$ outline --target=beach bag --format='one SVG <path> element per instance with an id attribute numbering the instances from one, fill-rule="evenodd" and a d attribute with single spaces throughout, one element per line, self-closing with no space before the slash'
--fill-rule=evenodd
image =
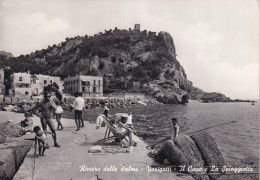
<path id="1" fill-rule="evenodd" d="M 58 114 L 62 114 L 63 112 L 63 110 L 61 106 L 57 106 L 55 113 Z"/>

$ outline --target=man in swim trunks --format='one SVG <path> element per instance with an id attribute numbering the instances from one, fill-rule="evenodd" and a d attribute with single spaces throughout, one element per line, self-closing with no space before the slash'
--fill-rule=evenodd
<path id="1" fill-rule="evenodd" d="M 80 127 L 84 127 L 84 124 L 82 115 L 82 111 L 84 111 L 85 105 L 85 100 L 82 98 L 80 93 L 76 92 L 75 95 L 76 98 L 75 99 L 72 106 L 74 108 L 75 112 L 75 122 L 77 127 L 76 131 L 79 131 L 80 129 Z"/>
<path id="2" fill-rule="evenodd" d="M 39 103 L 32 109 L 35 115 L 36 114 L 39 118 L 40 116 L 42 128 L 45 131 L 47 131 L 47 125 L 48 125 L 52 133 L 52 135 L 54 142 L 54 146 L 56 147 L 60 147 L 60 146 L 57 142 L 57 138 L 55 130 L 55 127 L 52 118 L 53 114 L 53 110 L 54 112 L 56 108 L 54 102 L 50 101 L 51 94 L 44 92 L 44 97 L 43 101 Z M 41 113 L 38 112 L 39 109 Z"/>

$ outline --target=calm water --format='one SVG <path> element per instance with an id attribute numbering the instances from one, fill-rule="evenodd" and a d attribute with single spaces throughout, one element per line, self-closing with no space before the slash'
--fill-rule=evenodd
<path id="1" fill-rule="evenodd" d="M 196 101 L 192 101 L 186 105 L 169 105 L 146 107 L 139 107 L 131 108 L 134 115 L 133 121 L 137 130 L 138 130 L 140 136 L 150 144 L 162 144 L 165 138 L 170 135 L 171 125 L 169 120 L 171 116 L 179 119 L 180 133 L 186 134 L 211 126 L 232 121 L 237 121 L 234 123 L 212 128 L 208 130 L 215 139 L 224 157 L 228 163 L 234 162 L 238 162 L 243 159 L 251 157 L 259 159 L 259 122 L 260 118 L 259 103 L 255 103 L 254 106 L 249 103 L 200 103 Z"/>

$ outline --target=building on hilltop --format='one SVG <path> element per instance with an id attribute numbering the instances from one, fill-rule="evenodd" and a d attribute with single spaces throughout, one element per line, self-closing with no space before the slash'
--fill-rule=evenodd
<path id="1" fill-rule="evenodd" d="M 83 94 L 84 98 L 86 96 L 103 96 L 103 77 L 93 76 L 78 75 L 76 76 L 64 78 L 64 92 L 66 92 L 72 95 L 74 95 L 75 92 L 79 92 Z"/>
<path id="2" fill-rule="evenodd" d="M 141 30 L 140 25 L 141 24 L 135 24 L 134 29 L 135 30 L 139 32 L 140 32 L 140 28 Z"/>
<path id="3" fill-rule="evenodd" d="M 56 77 L 45 75 L 32 75 L 28 72 L 29 73 L 14 73 L 10 75 L 11 87 L 10 91 L 9 89 L 9 94 L 15 96 L 25 96 L 38 95 L 42 94 L 44 86 L 48 85 L 49 84 L 56 83 L 59 87 L 60 92 L 64 91 L 63 90 L 63 85 L 61 80 L 60 77 Z"/>

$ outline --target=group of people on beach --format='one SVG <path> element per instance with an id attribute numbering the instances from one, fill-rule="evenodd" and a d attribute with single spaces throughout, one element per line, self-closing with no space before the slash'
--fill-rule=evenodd
<path id="1" fill-rule="evenodd" d="M 39 155 L 44 155 L 45 150 L 49 147 L 47 140 L 47 134 L 51 134 L 54 142 L 54 147 L 62 147 L 57 141 L 57 135 L 55 130 L 55 126 L 53 120 L 53 116 L 56 116 L 57 124 L 58 122 L 57 130 L 63 130 L 64 127 L 61 121 L 63 110 L 62 106 L 65 106 L 61 93 L 56 89 L 54 97 L 52 92 L 44 91 L 44 97 L 42 101 L 38 103 L 33 107 L 31 112 L 39 117 L 41 123 L 42 129 L 38 126 L 32 127 L 33 122 L 29 115 L 32 115 L 28 112 L 25 112 L 25 120 L 23 121 L 24 125 L 31 129 L 27 131 L 32 131 L 36 134 L 35 137 L 35 154 L 37 148 L 39 151 Z M 116 123 L 115 128 L 116 133 L 118 138 L 115 139 L 116 142 L 120 142 L 127 136 L 129 140 L 129 146 L 131 147 L 136 145 L 133 139 L 133 136 L 136 135 L 136 131 L 133 125 L 132 120 L 132 114 L 121 113 L 122 114 L 117 122 L 113 122 L 114 119 L 109 115 L 109 109 L 106 105 L 106 102 L 101 102 L 100 104 L 103 110 L 103 113 L 98 115 L 96 122 L 96 127 L 98 130 L 100 126 L 105 126 L 103 121 L 108 121 L 112 123 Z M 76 92 L 75 97 L 73 104 L 70 104 L 70 107 L 74 109 L 74 114 L 76 127 L 76 131 L 78 131 L 82 128 L 84 128 L 83 112 L 85 111 L 85 101 L 82 97 L 82 93 Z M 177 124 L 177 119 L 172 117 L 172 122 L 173 126 L 171 135 L 171 139 L 177 137 L 179 132 L 179 127 Z M 46 131 L 48 126 L 51 132 Z"/>
<path id="2" fill-rule="evenodd" d="M 56 117 L 57 122 L 58 126 L 57 125 L 57 130 L 63 130 L 64 127 L 61 121 L 63 110 L 62 106 L 66 105 L 65 104 L 62 98 L 62 94 L 57 90 L 54 97 L 52 92 L 44 91 L 44 97 L 42 101 L 38 103 L 31 109 L 31 113 L 25 111 L 25 120 L 22 121 L 24 127 L 28 128 L 26 132 L 33 131 L 35 134 L 35 155 L 37 150 L 39 151 L 39 155 L 43 157 L 45 150 L 49 148 L 49 145 L 47 141 L 47 134 L 51 134 L 54 142 L 54 147 L 62 147 L 57 141 L 57 134 L 55 128 L 54 122 L 53 121 L 53 117 Z M 137 144 L 133 140 L 133 135 L 137 133 L 133 126 L 132 121 L 132 115 L 123 114 L 117 122 L 116 128 L 116 132 L 119 138 L 115 139 L 115 141 L 119 142 L 127 136 L 129 137 L 129 146 L 133 146 Z M 82 97 L 82 93 L 76 92 L 74 102 L 68 106 L 74 109 L 74 114 L 76 127 L 76 131 L 78 131 L 82 128 L 84 128 L 83 112 L 85 111 L 85 101 Z M 103 113 L 98 115 L 96 122 L 97 126 L 95 127 L 98 129 L 104 121 L 104 119 L 112 122 L 112 118 L 109 114 L 109 109 L 106 105 L 106 102 L 101 102 L 100 104 L 103 110 Z M 37 126 L 33 127 L 33 122 L 30 117 L 33 113 L 40 118 L 41 125 L 42 127 Z M 48 126 L 51 132 L 46 131 Z"/>

